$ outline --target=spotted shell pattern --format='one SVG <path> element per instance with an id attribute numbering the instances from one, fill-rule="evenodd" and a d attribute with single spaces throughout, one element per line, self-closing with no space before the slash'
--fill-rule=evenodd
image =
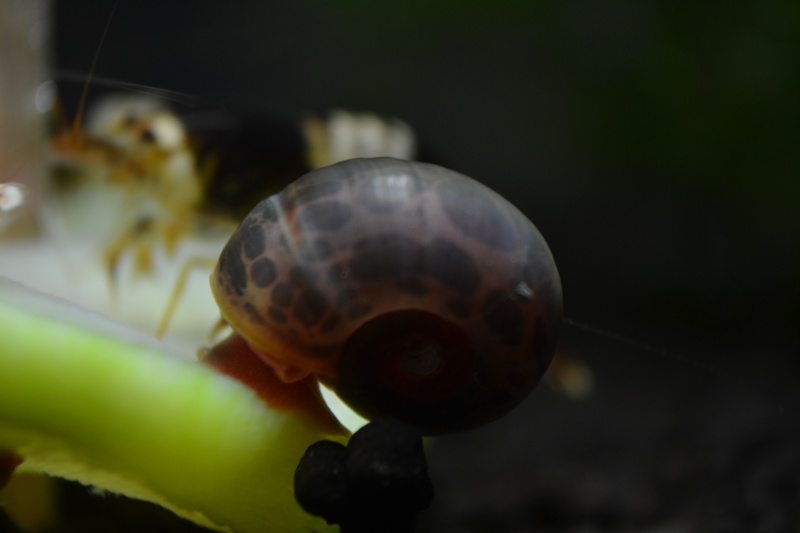
<path id="1" fill-rule="evenodd" d="M 455 326 L 465 337 L 470 365 L 464 391 L 434 406 L 433 418 L 454 418 L 442 424 L 443 432 L 459 429 L 499 417 L 524 398 L 544 373 L 553 354 L 561 311 L 561 284 L 553 258 L 542 236 L 528 219 L 502 197 L 468 177 L 432 164 L 380 158 L 351 160 L 307 173 L 280 193 L 260 202 L 242 223 L 223 250 L 210 282 L 224 319 L 267 361 L 278 361 L 318 376 L 335 386 L 342 383 L 343 349 L 352 333 L 378 316 L 405 310 L 423 311 Z M 402 408 L 404 418 L 414 418 L 405 411 L 426 408 L 424 399 Z M 436 426 L 440 424 L 426 419 L 421 426 Z"/>

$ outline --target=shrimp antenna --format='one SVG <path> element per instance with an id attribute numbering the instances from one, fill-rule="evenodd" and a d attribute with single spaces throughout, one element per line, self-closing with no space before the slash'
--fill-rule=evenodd
<path id="1" fill-rule="evenodd" d="M 187 107 L 198 106 L 203 100 L 199 97 L 191 93 L 168 89 L 116 79 L 95 75 L 92 76 L 91 83 L 99 85 L 123 89 L 140 94 L 157 97 L 161 99 L 177 103 Z M 88 74 L 79 71 L 67 69 L 57 69 L 54 76 L 59 80 L 73 82 L 77 81 L 86 82 Z"/>
<path id="2" fill-rule="evenodd" d="M 640 350 L 652 354 L 670 359 L 677 360 L 689 365 L 694 366 L 715 375 L 721 375 L 722 373 L 719 369 L 709 364 L 699 360 L 629 337 L 622 335 L 576 320 L 567 317 L 563 317 L 562 322 L 569 326 Z"/>
<path id="3" fill-rule="evenodd" d="M 112 10 L 107 21 L 99 43 L 94 55 L 88 75 L 81 96 L 71 135 L 73 139 L 76 138 L 82 125 L 82 119 L 86 104 L 88 93 L 101 51 L 120 0 L 116 0 L 112 8 Z"/>

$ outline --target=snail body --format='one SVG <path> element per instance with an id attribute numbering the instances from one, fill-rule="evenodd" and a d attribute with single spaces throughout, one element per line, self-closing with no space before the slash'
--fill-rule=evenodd
<path id="1" fill-rule="evenodd" d="M 502 197 L 470 178 L 431 164 L 380 158 L 350 160 L 308 173 L 281 192 L 259 203 L 241 224 L 223 250 L 211 278 L 212 290 L 225 320 L 286 383 L 315 374 L 355 410 L 370 418 L 387 412 L 429 434 L 458 431 L 496 419 L 521 401 L 542 377 L 552 357 L 561 315 L 561 285 L 548 245 L 530 221 Z"/>

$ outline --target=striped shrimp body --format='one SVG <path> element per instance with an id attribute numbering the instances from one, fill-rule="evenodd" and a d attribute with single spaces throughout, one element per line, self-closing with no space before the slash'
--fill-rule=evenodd
<path id="1" fill-rule="evenodd" d="M 496 419 L 521 401 L 542 377 L 553 355 L 561 312 L 561 289 L 558 273 L 547 244 L 530 221 L 502 197 L 471 179 L 435 165 L 384 158 L 351 160 L 310 172 L 280 193 L 259 203 L 243 221 L 222 252 L 210 282 L 223 318 L 287 384 L 314 373 L 353 408 L 368 418 L 388 412 L 430 434 L 459 431 Z"/>

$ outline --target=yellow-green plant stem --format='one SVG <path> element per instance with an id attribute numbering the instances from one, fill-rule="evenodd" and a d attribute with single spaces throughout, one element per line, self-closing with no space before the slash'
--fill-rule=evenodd
<path id="1" fill-rule="evenodd" d="M 328 531 L 326 523 L 303 512 L 293 499 L 292 473 L 307 446 L 323 437 L 289 414 L 272 411 L 246 387 L 201 365 L 172 356 L 118 327 L 94 327 L 90 314 L 60 303 L 53 313 L 47 299 L 0 279 L 0 450 L 15 451 L 25 459 L 18 470 L 43 472 L 157 503 L 197 523 L 225 531 Z"/>

